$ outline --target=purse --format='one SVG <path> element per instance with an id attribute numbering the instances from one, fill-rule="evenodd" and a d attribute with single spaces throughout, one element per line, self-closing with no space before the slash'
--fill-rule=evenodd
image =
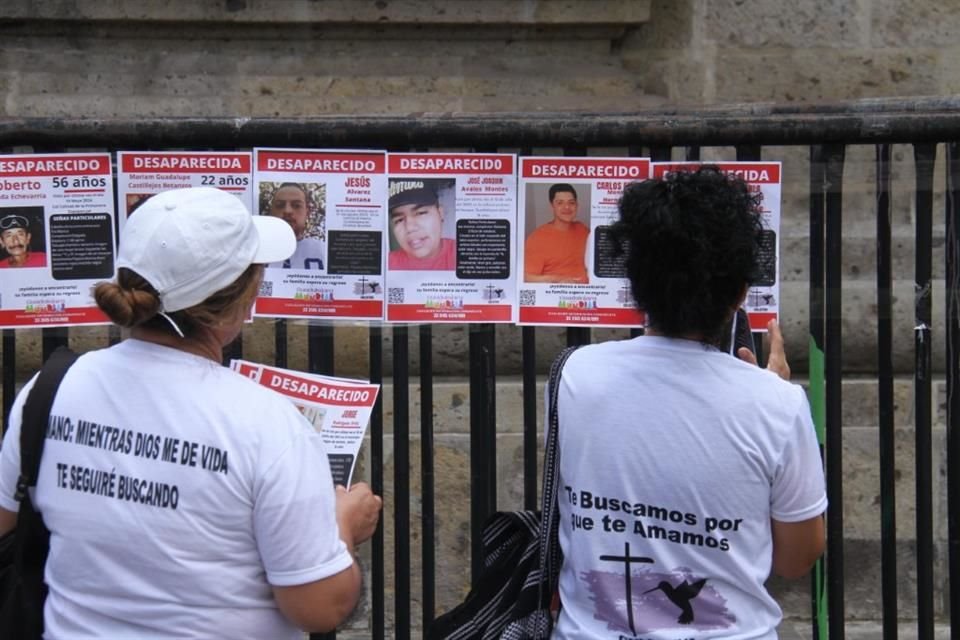
<path id="1" fill-rule="evenodd" d="M 552 600 L 558 586 L 562 555 L 558 539 L 559 523 L 558 490 L 559 456 L 557 403 L 562 369 L 568 357 L 578 347 L 570 347 L 561 352 L 552 365 L 549 377 L 548 431 L 544 460 L 541 511 L 495 512 L 485 523 L 482 530 L 482 551 L 484 566 L 463 603 L 438 617 L 429 626 L 424 636 L 429 640 L 546 640 L 553 629 Z"/>
<path id="2" fill-rule="evenodd" d="M 50 411 L 57 390 L 66 372 L 79 356 L 65 347 L 59 347 L 50 357 L 42 368 L 24 405 L 20 436 L 20 470 L 15 497 L 20 503 L 16 528 L 0 538 L 0 637 L 24 639 L 41 638 L 43 633 L 43 612 L 47 589 L 44 579 L 44 569 L 49 548 L 49 533 L 40 515 L 33 507 L 29 489 L 36 486 Z"/>

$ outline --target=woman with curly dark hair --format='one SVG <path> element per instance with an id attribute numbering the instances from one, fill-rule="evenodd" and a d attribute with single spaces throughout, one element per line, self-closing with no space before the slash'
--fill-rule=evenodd
<path id="1" fill-rule="evenodd" d="M 575 352 L 565 365 L 559 391 L 560 538 L 564 559 L 560 580 L 561 610 L 554 638 L 775 638 L 782 611 L 763 586 L 772 571 L 789 578 L 805 574 L 823 550 L 826 500 L 823 475 L 809 407 L 803 389 L 780 378 L 789 376 L 778 325 L 770 323 L 771 356 L 767 371 L 756 367 L 749 352 L 738 354 L 748 363 L 718 349 L 726 326 L 743 301 L 757 265 L 760 233 L 759 199 L 740 180 L 708 167 L 627 186 L 619 206 L 621 217 L 611 231 L 618 250 L 626 252 L 625 263 L 636 305 L 648 315 L 647 334 L 632 340 L 591 345 Z"/>

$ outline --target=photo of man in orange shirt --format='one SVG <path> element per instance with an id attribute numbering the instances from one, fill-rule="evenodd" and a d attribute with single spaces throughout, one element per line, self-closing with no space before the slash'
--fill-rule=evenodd
<path id="1" fill-rule="evenodd" d="M 586 245 L 589 234 L 589 227 L 578 220 L 578 197 L 576 189 L 571 184 L 559 183 L 551 186 L 548 193 L 553 219 L 539 226 L 527 236 L 524 247 L 524 281 L 547 283 L 585 283 L 589 282 L 585 261 Z"/>

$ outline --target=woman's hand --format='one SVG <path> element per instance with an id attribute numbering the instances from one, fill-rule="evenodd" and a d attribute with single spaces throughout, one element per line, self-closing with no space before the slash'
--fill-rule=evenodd
<path id="1" fill-rule="evenodd" d="M 372 536 L 377 526 L 382 506 L 382 499 L 373 493 L 369 486 L 364 482 L 353 484 L 349 490 L 339 484 L 336 488 L 336 514 L 338 525 L 343 539 L 352 552 L 354 546 L 361 544 Z"/>
<path id="2" fill-rule="evenodd" d="M 789 381 L 791 374 L 790 368 L 786 357 L 784 340 L 779 325 L 776 320 L 770 320 L 767 325 L 769 342 L 769 355 L 766 369 L 784 379 Z M 754 365 L 758 365 L 755 354 L 745 347 L 741 347 L 737 352 L 738 358 Z"/>

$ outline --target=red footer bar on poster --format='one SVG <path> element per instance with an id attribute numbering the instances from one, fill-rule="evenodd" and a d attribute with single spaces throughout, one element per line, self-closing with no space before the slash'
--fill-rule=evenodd
<path id="1" fill-rule="evenodd" d="M 598 326 L 642 326 L 644 322 L 644 316 L 635 309 L 625 308 L 611 308 L 577 309 L 549 307 L 520 307 L 519 316 L 519 322 L 529 324 L 553 324 L 567 326 L 571 325 Z"/>
<path id="2" fill-rule="evenodd" d="M 777 314 L 772 312 L 749 312 L 749 318 L 750 328 L 755 331 L 766 331 L 768 322 L 777 319 Z"/>
<path id="3" fill-rule="evenodd" d="M 295 317 L 316 317 L 378 319 L 382 318 L 383 304 L 382 300 L 307 300 L 276 298 L 258 298 L 255 309 L 255 315 L 268 316 Z"/>
<path id="4" fill-rule="evenodd" d="M 17 309 L 0 310 L 0 327 L 8 328 L 21 327 L 54 327 L 87 324 L 101 324 L 110 322 L 109 318 L 99 309 L 95 307 L 86 307 L 82 308 L 65 308 L 61 310 L 29 311 Z"/>
<path id="5" fill-rule="evenodd" d="M 507 322 L 511 321 L 512 311 L 510 305 L 465 305 L 459 308 L 446 308 L 428 307 L 416 304 L 389 304 L 387 310 L 387 320 L 394 322 Z"/>

